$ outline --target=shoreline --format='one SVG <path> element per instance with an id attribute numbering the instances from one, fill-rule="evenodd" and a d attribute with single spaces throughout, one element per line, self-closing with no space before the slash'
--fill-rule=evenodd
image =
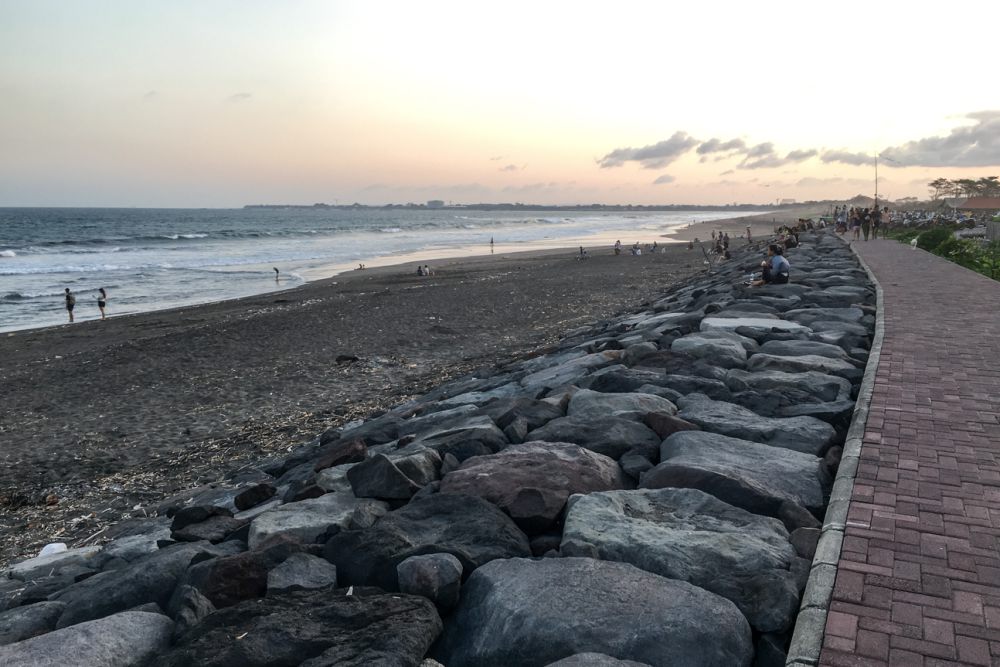
<path id="1" fill-rule="evenodd" d="M 745 221 L 751 220 L 755 239 L 770 233 L 772 226 L 756 219 L 776 215 L 769 212 L 764 214 L 750 214 L 710 221 L 697 221 L 657 234 L 647 230 L 636 230 L 632 237 L 625 237 L 619 232 L 602 232 L 585 236 L 556 239 L 551 243 L 545 240 L 516 243 L 496 244 L 491 252 L 487 243 L 482 245 L 483 252 L 472 252 L 473 246 L 442 247 L 409 251 L 360 260 L 367 268 L 360 272 L 354 264 L 334 263 L 311 269 L 300 269 L 288 271 L 285 276 L 298 275 L 304 281 L 291 286 L 227 298 L 193 302 L 189 304 L 115 315 L 112 309 L 106 321 L 143 316 L 158 313 L 169 314 L 210 305 L 241 301 L 282 294 L 314 284 L 347 279 L 357 273 L 410 268 L 414 273 L 418 264 L 429 264 L 433 267 L 449 262 L 483 260 L 502 256 L 514 259 L 549 254 L 576 253 L 581 245 L 593 255 L 600 248 L 609 248 L 619 239 L 627 249 L 637 237 L 640 243 L 648 245 L 655 241 L 660 246 L 680 244 L 698 238 L 698 230 L 704 229 L 702 240 L 710 237 L 710 229 L 723 229 L 731 233 L 742 232 L 746 225 Z M 55 330 L 101 321 L 97 316 L 80 318 L 81 312 L 77 312 L 77 321 L 7 330 L 0 328 L 0 338 L 23 335 L 28 332 Z M 262 273 L 269 270 L 270 264 L 246 265 L 261 268 Z"/>

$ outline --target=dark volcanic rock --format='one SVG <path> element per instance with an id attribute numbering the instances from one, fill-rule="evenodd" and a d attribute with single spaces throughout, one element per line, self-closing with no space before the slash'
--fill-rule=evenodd
<path id="1" fill-rule="evenodd" d="M 572 395 L 567 408 L 567 416 L 612 416 L 641 421 L 647 414 L 658 413 L 671 415 L 677 413 L 677 407 L 669 400 L 652 394 L 636 393 L 608 393 L 582 389 Z"/>
<path id="2" fill-rule="evenodd" d="M 74 585 L 55 595 L 53 599 L 66 603 L 66 607 L 56 626 L 61 628 L 126 610 L 154 601 L 164 609 L 177 583 L 196 555 L 213 555 L 203 542 L 175 545 L 137 559 L 125 567 L 93 576 Z"/>
<path id="3" fill-rule="evenodd" d="M 398 510 L 388 514 L 367 530 L 344 531 L 332 537 L 324 547 L 324 556 L 337 567 L 339 581 L 343 585 L 375 585 L 388 590 L 398 590 L 397 565 L 410 556 L 434 553 L 450 553 L 460 560 L 466 575 L 490 560 L 530 555 L 530 550 L 527 538 L 508 516 L 492 504 L 480 498 L 453 494 L 439 493 L 412 502 Z"/>
<path id="4" fill-rule="evenodd" d="M 65 607 L 65 603 L 42 601 L 34 604 L 13 608 L 0 614 L 0 646 L 21 641 L 53 630 Z"/>
<path id="5" fill-rule="evenodd" d="M 827 423 L 812 417 L 770 418 L 763 417 L 748 409 L 731 403 L 713 400 L 702 394 L 692 394 L 680 399 L 681 418 L 699 425 L 703 430 L 820 456 L 836 436 L 835 430 Z"/>
<path id="6" fill-rule="evenodd" d="M 440 494 L 462 494 L 484 498 L 507 512 L 527 534 L 536 534 L 549 528 L 561 514 L 567 499 L 571 494 L 624 488 L 628 485 L 617 463 L 612 459 L 569 443 L 531 442 L 520 445 L 512 445 L 497 454 L 467 459 L 459 469 L 446 475 L 442 481 Z"/>
<path id="7" fill-rule="evenodd" d="M 783 502 L 793 503 L 814 513 L 821 511 L 824 503 L 824 486 L 829 480 L 820 457 L 702 431 L 685 431 L 666 438 L 661 449 L 661 463 L 643 476 L 640 486 L 644 488 L 696 488 L 711 494 L 728 503 L 755 513 L 777 517 Z"/>
<path id="8" fill-rule="evenodd" d="M 354 495 L 360 498 L 376 498 L 386 500 L 406 500 L 419 490 L 420 486 L 403 472 L 386 456 L 382 454 L 377 454 L 352 467 L 347 472 L 347 477 L 350 482 Z"/>
<path id="9" fill-rule="evenodd" d="M 373 594 L 369 591 L 356 591 L 350 596 L 343 590 L 325 589 L 294 591 L 247 602 L 213 613 L 181 637 L 175 646 L 152 663 L 150 667 L 221 667 L 225 666 L 266 667 L 281 665 L 312 667 L 367 667 L 373 665 L 417 667 L 441 630 L 441 621 L 432 603 L 417 596 Z"/>
<path id="10" fill-rule="evenodd" d="M 688 582 L 727 598 L 738 606 L 756 630 L 778 632 L 788 629 L 798 608 L 799 599 L 795 581 L 789 570 L 795 554 L 786 531 L 780 521 L 738 509 L 696 489 L 660 489 L 594 493 L 574 498 L 567 514 L 560 551 L 564 556 L 583 556 L 630 563 L 649 572 Z"/>
<path id="11" fill-rule="evenodd" d="M 525 420 L 529 431 L 539 427 L 552 420 L 564 416 L 564 412 L 557 406 L 545 401 L 521 397 L 515 398 L 501 398 L 488 402 L 479 411 L 491 417 L 498 427 L 505 430 L 514 420 L 519 418 Z"/>
<path id="12" fill-rule="evenodd" d="M 589 652 L 576 654 L 549 664 L 545 667 L 648 667 L 647 663 L 641 663 L 629 660 L 619 660 L 605 654 Z"/>
<path id="13" fill-rule="evenodd" d="M 569 442 L 612 458 L 616 460 L 629 450 L 636 449 L 651 458 L 655 457 L 660 440 L 656 434 L 647 427 L 634 421 L 617 417 L 592 415 L 566 417 L 554 420 L 528 434 L 529 440 L 538 440 L 550 442 Z"/>
<path id="14" fill-rule="evenodd" d="M 260 483 L 242 490 L 234 499 L 234 503 L 237 509 L 241 511 L 247 510 L 260 504 L 268 500 L 275 495 L 276 491 L 275 487 L 268 483 Z"/>
<path id="15" fill-rule="evenodd" d="M 268 572 L 266 583 L 268 596 L 290 590 L 322 588 L 336 584 L 337 578 L 336 567 L 324 559 L 307 553 L 294 553 Z"/>
<path id="16" fill-rule="evenodd" d="M 461 602 L 448 622 L 434 656 L 449 667 L 507 667 L 511 665 L 542 666 L 577 653 L 598 652 L 655 666 L 698 665 L 749 667 L 753 653 L 751 629 L 735 605 L 721 597 L 686 583 L 664 578 L 627 564 L 582 558 L 559 558 L 532 560 L 518 558 L 491 562 L 473 573 L 464 587 Z"/>
<path id="17" fill-rule="evenodd" d="M 216 506 L 194 506 L 192 507 L 186 507 L 173 514 L 173 520 L 171 526 L 171 531 L 178 531 L 190 525 L 194 524 L 201 523 L 215 516 L 232 517 L 232 512 L 225 508 Z"/>
<path id="18" fill-rule="evenodd" d="M 168 617 L 158 614 L 134 611 L 127 611 L 76 625 L 9 645 L 0 647 L 0 665 L 27 666 L 68 665 L 102 667 L 143 667 L 151 659 L 166 649 L 169 644 L 173 623 Z"/>
<path id="19" fill-rule="evenodd" d="M 229 535 L 246 525 L 248 521 L 234 518 L 230 516 L 218 515 L 199 523 L 189 524 L 171 533 L 171 538 L 180 542 L 189 542 L 208 541 L 214 543 L 221 542 Z"/>
<path id="20" fill-rule="evenodd" d="M 445 553 L 409 557 L 397 565 L 397 574 L 401 592 L 427 598 L 441 609 L 450 609 L 458 603 L 460 592 L 463 570 L 461 562 L 453 555 Z"/>
<path id="21" fill-rule="evenodd" d="M 313 470 L 318 472 L 327 468 L 345 464 L 361 462 L 367 457 L 367 446 L 363 439 L 351 439 L 347 440 L 341 439 L 322 448 L 313 465 Z"/>
<path id="22" fill-rule="evenodd" d="M 644 418 L 643 423 L 654 431 L 661 439 L 665 439 L 674 433 L 687 430 L 701 430 L 698 425 L 685 420 L 677 416 L 660 413 L 650 413 Z"/>

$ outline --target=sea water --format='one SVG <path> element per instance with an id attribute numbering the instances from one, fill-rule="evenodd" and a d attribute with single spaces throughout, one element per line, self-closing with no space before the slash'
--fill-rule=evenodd
<path id="1" fill-rule="evenodd" d="M 499 250 L 572 247 L 598 235 L 621 234 L 623 244 L 663 242 L 662 234 L 690 223 L 733 217 L 733 212 L 677 211 L 666 212 L 482 211 L 451 208 L 432 210 L 410 209 L 263 208 L 255 209 L 84 209 L 0 208 L 0 332 L 66 323 L 64 289 L 69 287 L 76 296 L 76 321 L 98 318 L 97 293 L 102 286 L 108 291 L 108 315 L 120 315 L 223 300 L 294 287 L 309 280 L 333 275 L 362 263 L 383 264 L 423 257 L 489 254 L 491 238 Z"/>

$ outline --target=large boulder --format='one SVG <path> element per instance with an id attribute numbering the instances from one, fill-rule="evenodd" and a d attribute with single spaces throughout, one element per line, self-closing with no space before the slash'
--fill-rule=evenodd
<path id="1" fill-rule="evenodd" d="M 655 574 L 688 582 L 727 598 L 737 605 L 755 629 L 761 632 L 783 632 L 789 627 L 798 607 L 799 597 L 794 578 L 789 569 L 796 555 L 786 530 L 780 521 L 734 507 L 698 489 L 669 489 L 601 492 L 572 498 L 565 524 L 560 551 L 565 556 L 582 556 L 630 563 Z"/>
<path id="2" fill-rule="evenodd" d="M 797 505 L 815 514 L 821 512 L 824 505 L 824 488 L 829 481 L 825 478 L 821 459 L 816 456 L 703 431 L 685 431 L 674 434 L 665 440 L 661 448 L 661 463 L 643 475 L 640 486 L 644 488 L 696 488 L 711 494 L 728 503 L 755 513 L 778 517 L 783 503 Z"/>
<path id="3" fill-rule="evenodd" d="M 648 667 L 647 663 L 641 663 L 629 660 L 621 660 L 604 654 L 589 652 L 576 654 L 549 664 L 547 667 Z"/>
<path id="4" fill-rule="evenodd" d="M 707 317 L 701 321 L 700 331 L 735 331 L 742 328 L 766 331 L 776 331 L 798 333 L 808 333 L 810 329 L 800 324 L 793 322 L 763 317 L 747 318 L 729 318 Z"/>
<path id="5" fill-rule="evenodd" d="M 255 518 L 250 526 L 248 541 L 249 548 L 253 549 L 269 538 L 278 535 L 293 537 L 304 542 L 313 542 L 333 525 L 343 529 L 368 527 L 379 517 L 388 512 L 388 505 L 381 501 L 356 497 L 349 491 L 324 494 L 317 498 L 282 505 Z"/>
<path id="6" fill-rule="evenodd" d="M 442 458 L 449 452 L 460 460 L 476 455 L 499 451 L 509 443 L 504 433 L 488 415 L 478 414 L 460 423 L 444 425 L 421 436 L 412 446 L 420 446 L 435 450 Z"/>
<path id="7" fill-rule="evenodd" d="M 593 370 L 617 362 L 623 354 L 618 350 L 609 350 L 572 359 L 556 366 L 549 367 L 528 375 L 520 380 L 520 384 L 530 392 L 539 390 L 545 387 L 551 388 L 574 383 Z"/>
<path id="8" fill-rule="evenodd" d="M 851 383 L 843 378 L 813 371 L 792 373 L 781 371 L 764 371 L 750 372 L 734 369 L 727 372 L 726 383 L 731 392 L 753 391 L 758 393 L 774 395 L 782 406 L 804 403 L 815 403 L 848 400 L 851 394 Z"/>
<path id="9" fill-rule="evenodd" d="M 617 460 L 625 453 L 634 449 L 639 451 L 648 458 L 655 459 L 660 440 L 653 431 L 644 425 L 633 420 L 610 416 L 592 415 L 575 415 L 552 420 L 543 426 L 528 433 L 527 441 L 569 442 Z"/>
<path id="10" fill-rule="evenodd" d="M 835 308 L 826 308 L 817 307 L 790 310 L 784 313 L 784 318 L 804 325 L 809 326 L 814 322 L 824 320 L 828 321 L 833 320 L 856 323 L 860 322 L 864 316 L 864 312 L 859 307 Z"/>
<path id="11" fill-rule="evenodd" d="M 670 401 L 657 395 L 641 393 L 606 393 L 582 389 L 573 394 L 567 408 L 567 416 L 613 416 L 640 421 L 650 413 L 676 414 L 678 408 Z"/>
<path id="12" fill-rule="evenodd" d="M 127 611 L 103 618 L 86 622 L 12 644 L 0 647 L 0 665 L 46 667 L 60 667 L 67 665 L 82 667 L 142 667 L 168 648 L 173 628 L 173 620 L 160 614 L 136 611 Z"/>
<path id="13" fill-rule="evenodd" d="M 671 344 L 671 351 L 686 354 L 698 358 L 706 359 L 709 363 L 726 368 L 742 367 L 746 364 L 747 356 L 747 344 L 752 344 L 754 349 L 757 347 L 755 342 L 733 332 L 720 330 L 714 331 L 695 332 L 674 340 Z"/>
<path id="14" fill-rule="evenodd" d="M 324 559 L 307 553 L 295 553 L 284 560 L 278 565 L 267 573 L 266 587 L 268 596 L 292 590 L 321 588 L 337 584 L 336 567 Z"/>
<path id="15" fill-rule="evenodd" d="M 306 667 L 366 667 L 370 665 L 397 665 L 403 667 L 417 667 L 441 630 L 441 621 L 433 604 L 424 598 L 399 594 L 387 595 L 369 590 L 348 591 L 325 588 L 290 592 L 249 601 L 211 614 L 181 636 L 175 646 L 151 663 L 151 667 L 227 666 L 266 667 L 277 665 L 302 665 Z"/>
<path id="16" fill-rule="evenodd" d="M 151 602 L 159 604 L 161 608 L 165 607 L 178 581 L 196 556 L 214 556 L 204 543 L 182 543 L 139 558 L 125 567 L 100 573 L 79 582 L 52 596 L 53 600 L 64 602 L 66 607 L 56 626 L 62 628 L 127 610 Z"/>
<path id="17" fill-rule="evenodd" d="M 523 420 L 529 431 L 539 427 L 552 420 L 564 416 L 564 412 L 560 407 L 549 402 L 525 397 L 495 399 L 487 403 L 480 408 L 480 412 L 489 416 L 500 429 L 505 429 L 516 420 Z"/>
<path id="18" fill-rule="evenodd" d="M 455 606 L 459 600 L 463 570 L 461 562 L 453 555 L 444 553 L 410 556 L 398 564 L 397 573 L 401 593 L 423 596 L 436 604 L 440 609 L 449 609 Z"/>
<path id="19" fill-rule="evenodd" d="M 745 618 L 731 601 L 686 583 L 661 577 L 628 564 L 584 558 L 564 558 L 533 560 L 519 558 L 494 561 L 477 570 L 467 581 L 460 602 L 436 648 L 436 658 L 449 667 L 543 666 L 578 653 L 595 652 L 656 666 L 697 665 L 725 667 L 749 667 L 753 654 L 751 631 Z"/>
<path id="20" fill-rule="evenodd" d="M 848 360 L 849 356 L 845 350 L 837 345 L 807 340 L 792 340 L 786 341 L 770 340 L 761 345 L 759 352 L 765 354 L 788 357 L 808 355 L 828 357 L 834 359 Z"/>
<path id="21" fill-rule="evenodd" d="M 447 474 L 442 480 L 440 494 L 461 494 L 484 498 L 507 512 L 527 534 L 536 534 L 549 528 L 561 515 L 567 499 L 571 494 L 626 488 L 627 484 L 621 469 L 613 459 L 569 443 L 531 442 L 519 445 L 513 445 L 496 454 L 468 459 L 458 469 Z"/>
<path id="22" fill-rule="evenodd" d="M 65 607 L 65 603 L 57 602 L 42 601 L 37 603 L 13 608 L 0 613 L 0 646 L 21 641 L 53 630 Z"/>
<path id="23" fill-rule="evenodd" d="M 434 553 L 450 553 L 460 560 L 466 574 L 494 559 L 530 555 L 530 548 L 525 534 L 496 506 L 478 497 L 438 493 L 414 500 L 405 506 L 384 516 L 372 527 L 365 530 L 347 530 L 333 536 L 325 545 L 322 555 L 337 566 L 338 580 L 343 585 L 375 585 L 388 590 L 398 590 L 397 565 L 410 556 Z"/>
<path id="24" fill-rule="evenodd" d="M 747 369 L 751 371 L 781 371 L 795 373 L 812 371 L 842 377 L 847 379 L 860 378 L 863 373 L 850 361 L 818 355 L 809 355 L 783 356 L 760 353 L 752 356 L 748 361 Z"/>
<path id="25" fill-rule="evenodd" d="M 49 575 L 57 572 L 64 568 L 81 566 L 86 567 L 93 567 L 94 562 L 98 560 L 98 556 L 101 551 L 100 545 L 80 548 L 63 550 L 21 561 L 2 572 L 6 577 L 23 581 L 28 581 L 44 575 Z"/>
<path id="26" fill-rule="evenodd" d="M 816 455 L 821 455 L 837 435 L 831 424 L 812 417 L 769 418 L 763 417 L 748 409 L 732 403 L 713 400 L 702 394 L 691 394 L 679 400 L 681 410 L 679 415 L 682 419 L 700 426 L 702 430 Z"/>

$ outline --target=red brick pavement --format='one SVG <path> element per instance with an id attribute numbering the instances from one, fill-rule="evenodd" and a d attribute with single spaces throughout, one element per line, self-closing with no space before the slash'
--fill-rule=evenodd
<path id="1" fill-rule="evenodd" d="M 912 667 L 947 665 L 1000 665 L 1000 414 L 1000 284 L 932 255 L 897 242 L 880 240 L 856 245 L 883 288 L 885 335 L 823 643 L 820 665 L 896 665 Z"/>

